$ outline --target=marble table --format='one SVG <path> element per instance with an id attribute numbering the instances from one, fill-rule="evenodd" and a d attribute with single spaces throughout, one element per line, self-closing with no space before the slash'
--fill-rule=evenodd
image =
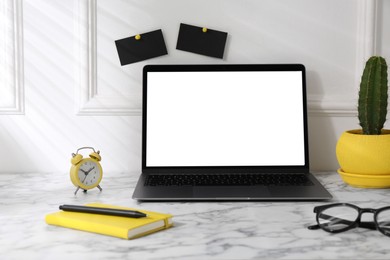
<path id="1" fill-rule="evenodd" d="M 96 189 L 74 195 L 75 188 L 70 182 L 68 173 L 28 173 L 18 174 L 0 174 L 0 259 L 226 259 L 390 259 L 390 238 L 376 231 L 359 228 L 338 234 L 330 234 L 321 230 L 308 231 L 307 226 L 315 223 L 314 206 L 330 202 L 194 202 L 139 203 L 131 198 L 138 175 L 137 173 L 106 173 L 101 184 L 103 191 Z M 59 204 L 83 204 L 92 202 L 98 202 L 163 212 L 174 214 L 174 228 L 133 240 L 127 240 L 47 225 L 44 220 L 45 214 L 57 211 Z M 325 173 L 314 173 L 317 177 L 334 196 L 333 202 L 350 202 L 362 207 L 378 207 L 390 205 L 390 189 L 360 189 L 347 186 L 334 171 Z M 372 220 L 372 214 L 365 214 L 363 220 Z"/>

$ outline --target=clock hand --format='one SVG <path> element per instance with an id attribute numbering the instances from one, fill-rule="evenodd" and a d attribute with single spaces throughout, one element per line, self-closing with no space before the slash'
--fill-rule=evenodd
<path id="1" fill-rule="evenodd" d="M 82 181 L 83 184 L 86 179 L 88 175 L 89 174 L 85 174 L 85 176 L 83 180 Z"/>
<path id="2" fill-rule="evenodd" d="M 92 168 L 88 170 L 86 174 L 87 174 L 95 168 L 96 167 L 92 167 Z"/>
<path id="3" fill-rule="evenodd" d="M 90 171 L 91 171 L 96 167 L 93 167 L 87 171 L 85 171 L 81 169 L 80 170 L 84 172 L 85 176 L 82 182 L 83 184 L 86 179 Z"/>

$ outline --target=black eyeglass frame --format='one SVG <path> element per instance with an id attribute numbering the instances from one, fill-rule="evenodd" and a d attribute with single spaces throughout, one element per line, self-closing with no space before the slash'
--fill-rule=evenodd
<path id="1" fill-rule="evenodd" d="M 381 229 L 377 221 L 378 214 L 385 210 L 390 210 L 390 206 L 382 207 L 377 209 L 369 208 L 361 208 L 355 205 L 347 203 L 335 203 L 333 204 L 323 205 L 314 207 L 313 212 L 316 213 L 316 218 L 317 224 L 307 227 L 311 230 L 318 229 L 320 228 L 330 233 L 338 233 L 343 232 L 357 227 L 368 228 L 366 229 L 376 230 L 380 231 L 383 235 L 390 236 L 390 232 Z M 348 226 L 344 228 L 335 230 L 330 229 L 326 228 L 326 224 L 320 224 L 319 217 L 321 212 L 327 209 L 335 207 L 339 207 L 344 206 L 349 207 L 355 209 L 358 213 L 356 220 L 352 222 L 353 221 L 342 219 L 338 220 L 345 223 L 343 224 L 348 224 Z M 374 221 L 372 222 L 362 222 L 361 217 L 363 213 L 374 213 L 373 217 Z M 328 216 L 329 217 L 336 218 L 333 216 Z M 326 216 L 328 215 L 324 215 L 322 216 Z"/>

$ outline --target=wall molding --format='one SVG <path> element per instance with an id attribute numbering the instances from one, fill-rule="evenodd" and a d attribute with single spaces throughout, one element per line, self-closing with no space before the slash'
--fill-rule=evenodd
<path id="1" fill-rule="evenodd" d="M 10 105 L 0 106 L 0 115 L 22 115 L 25 113 L 24 84 L 23 59 L 23 21 L 22 4 L 22 0 L 8 0 L 3 3 L 5 10 L 11 10 L 11 12 L 6 11 L 5 18 L 11 23 L 13 27 L 13 31 L 12 44 L 8 45 L 3 49 L 5 53 L 9 53 L 13 53 L 12 65 L 12 82 L 11 80 L 12 96 L 9 98 L 13 100 Z M 2 56 L 4 57 L 7 55 L 5 54 Z"/>
<path id="2" fill-rule="evenodd" d="M 377 11 L 378 5 L 377 0 L 357 0 L 357 24 L 356 41 L 357 45 L 356 48 L 355 80 L 354 84 L 356 88 L 356 97 L 359 90 L 361 75 L 365 65 L 365 63 L 368 58 L 376 53 L 377 45 L 376 41 L 377 37 L 377 18 L 378 20 Z M 352 98 L 342 101 L 336 101 L 328 99 L 328 100 L 323 97 L 308 97 L 308 114 L 312 116 L 346 117 L 357 117 L 357 98 Z"/>
<path id="3" fill-rule="evenodd" d="M 77 37 L 75 44 L 78 68 L 76 68 L 76 95 L 78 98 L 76 104 L 76 115 L 141 115 L 141 107 L 131 107 L 131 101 L 122 96 L 114 97 L 106 97 L 99 94 L 99 87 L 97 84 L 97 0 L 83 0 L 81 1 L 75 1 L 75 8 L 76 14 L 75 29 Z M 360 83 L 360 76 L 367 58 L 375 54 L 376 48 L 377 6 L 377 0 L 357 0 L 357 7 L 356 57 L 355 78 L 356 94 Z M 354 117 L 357 115 L 356 100 L 352 98 L 340 101 L 327 100 L 326 97 L 308 96 L 308 115 L 313 116 L 346 117 Z"/>
<path id="4" fill-rule="evenodd" d="M 74 2 L 74 8 L 76 15 L 75 23 L 74 27 L 76 40 L 75 41 L 76 58 L 77 66 L 75 73 L 76 77 L 76 115 L 141 115 L 141 108 L 137 107 L 131 106 L 131 101 L 127 98 L 123 96 L 110 97 L 99 94 L 99 87 L 97 83 L 97 21 L 97 0 L 82 0 Z"/>
<path id="5" fill-rule="evenodd" d="M 357 101 L 333 101 L 322 99 L 324 100 L 310 100 L 309 98 L 307 103 L 308 109 L 308 115 L 315 117 L 357 117 Z"/>

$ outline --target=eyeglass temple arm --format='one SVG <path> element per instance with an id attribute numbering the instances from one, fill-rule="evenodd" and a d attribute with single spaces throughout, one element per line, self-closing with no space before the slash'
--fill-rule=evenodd
<path id="1" fill-rule="evenodd" d="M 349 225 L 353 224 L 354 222 L 344 219 L 331 216 L 325 214 L 321 214 L 321 217 L 324 219 L 332 219 L 337 220 L 338 223 Z M 360 222 L 358 225 L 358 227 L 366 228 L 369 229 L 376 230 L 376 226 L 374 222 Z M 316 225 L 312 225 L 307 228 L 311 230 L 319 229 L 320 227 L 317 223 Z M 328 224 L 323 224 L 326 225 L 330 225 Z"/>

